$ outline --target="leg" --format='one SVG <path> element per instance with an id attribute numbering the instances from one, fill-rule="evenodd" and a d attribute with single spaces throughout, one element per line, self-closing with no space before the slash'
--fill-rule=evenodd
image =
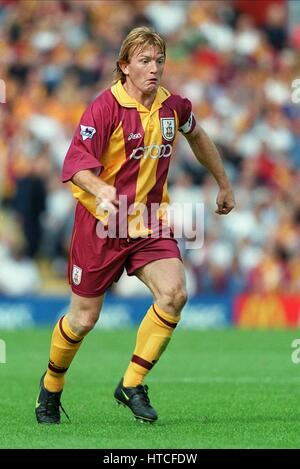
<path id="1" fill-rule="evenodd" d="M 142 383 L 146 375 L 158 360 L 170 341 L 171 336 L 179 321 L 181 310 L 186 302 L 187 296 L 185 285 L 185 277 L 184 270 L 181 260 L 174 258 L 163 259 L 152 262 L 137 270 L 136 276 L 147 285 L 153 294 L 155 302 L 149 309 L 140 326 L 138 331 L 135 349 L 130 363 L 124 376 L 124 385 L 129 387 L 136 386 Z"/>
<path id="2" fill-rule="evenodd" d="M 146 284 L 152 292 L 156 303 L 151 306 L 139 327 L 135 349 L 129 365 L 115 392 L 115 397 L 117 401 L 129 407 L 137 418 L 141 420 L 152 421 L 157 420 L 157 414 L 150 404 L 147 394 L 148 387 L 141 385 L 146 375 L 158 360 L 170 341 L 171 336 L 180 318 L 180 313 L 186 301 L 185 277 L 182 262 L 176 258 L 169 258 L 154 261 L 137 270 L 135 275 Z"/>
<path id="3" fill-rule="evenodd" d="M 92 298 L 85 298 L 72 293 L 71 305 L 68 314 L 60 319 L 56 325 L 53 331 L 50 352 L 50 357 L 47 370 L 40 383 L 40 390 L 35 410 L 38 423 L 56 424 L 60 423 L 60 408 L 62 408 L 60 399 L 64 384 L 64 376 L 81 344 L 84 337 L 94 326 L 98 319 L 103 300 L 103 296 Z"/>
<path id="4" fill-rule="evenodd" d="M 169 259 L 163 259 L 152 262 L 137 270 L 135 275 L 148 286 L 152 293 L 155 301 L 158 306 L 172 317 L 177 318 L 185 304 L 187 299 L 187 295 L 185 281 L 185 274 L 182 262 L 176 258 Z"/>
<path id="5" fill-rule="evenodd" d="M 104 295 L 98 297 L 90 298 L 86 298 L 72 293 L 70 307 L 66 317 L 70 326 L 70 327 L 75 334 L 81 336 L 85 336 L 95 325 L 99 318 L 103 302 Z"/>
<path id="6" fill-rule="evenodd" d="M 72 293 L 70 307 L 68 312 L 64 317 L 59 320 L 54 329 L 52 337 L 49 362 L 46 374 L 44 380 L 44 384 L 46 389 L 51 392 L 59 392 L 63 389 L 64 383 L 64 376 L 81 344 L 84 337 L 94 326 L 98 319 L 103 301 L 103 296 L 92 298 L 86 298 Z"/>

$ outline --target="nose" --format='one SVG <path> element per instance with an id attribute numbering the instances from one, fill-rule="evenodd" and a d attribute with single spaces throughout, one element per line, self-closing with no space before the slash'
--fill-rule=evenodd
<path id="1" fill-rule="evenodd" d="M 152 61 L 151 62 L 151 73 L 156 74 L 158 70 L 158 66 L 156 61 L 154 60 Z"/>

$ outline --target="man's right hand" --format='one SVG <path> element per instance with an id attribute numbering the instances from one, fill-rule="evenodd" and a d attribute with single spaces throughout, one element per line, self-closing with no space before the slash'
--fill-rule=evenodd
<path id="1" fill-rule="evenodd" d="M 117 192 L 115 187 L 104 182 L 100 177 L 95 175 L 91 170 L 81 170 L 74 175 L 71 181 L 82 189 L 95 196 L 96 200 L 96 213 L 103 215 L 105 211 L 110 214 L 114 214 L 118 211 L 119 202 L 117 196 Z"/>
<path id="2" fill-rule="evenodd" d="M 97 190 L 96 199 L 96 212 L 98 215 L 106 211 L 110 214 L 115 214 L 118 210 L 119 202 L 117 198 L 117 192 L 115 187 L 110 185 L 104 185 Z"/>

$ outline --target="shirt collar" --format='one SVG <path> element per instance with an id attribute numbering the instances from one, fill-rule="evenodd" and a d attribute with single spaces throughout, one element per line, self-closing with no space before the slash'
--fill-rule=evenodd
<path id="1" fill-rule="evenodd" d="M 129 108 L 136 108 L 140 112 L 153 112 L 160 108 L 165 100 L 170 96 L 170 92 L 163 87 L 159 87 L 154 101 L 151 110 L 149 110 L 143 106 L 143 105 L 127 94 L 120 80 L 116 84 L 111 87 L 111 91 L 114 96 L 117 100 L 121 106 Z"/>

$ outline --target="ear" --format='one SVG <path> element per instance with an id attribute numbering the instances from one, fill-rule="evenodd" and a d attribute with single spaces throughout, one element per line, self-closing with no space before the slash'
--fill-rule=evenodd
<path id="1" fill-rule="evenodd" d="M 127 63 L 120 63 L 119 61 L 119 66 L 122 71 L 125 75 L 128 75 L 129 74 L 128 65 Z"/>

